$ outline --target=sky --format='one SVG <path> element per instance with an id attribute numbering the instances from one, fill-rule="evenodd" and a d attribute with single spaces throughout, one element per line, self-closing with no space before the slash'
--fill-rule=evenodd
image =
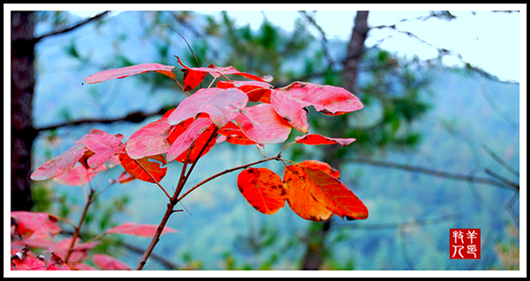
<path id="1" fill-rule="evenodd" d="M 285 4 L 267 5 L 233 4 L 190 5 L 148 5 L 126 5 L 96 5 L 98 9 L 105 8 L 111 10 L 191 10 L 216 17 L 220 17 L 220 10 L 227 10 L 230 17 L 235 19 L 240 26 L 249 25 L 254 29 L 258 29 L 265 18 L 288 31 L 293 30 L 295 19 L 302 17 L 298 10 L 304 10 L 313 15 L 317 23 L 324 31 L 327 39 L 335 38 L 349 40 L 355 15 L 357 10 L 370 10 L 368 21 L 370 27 L 396 24 L 396 31 L 389 28 L 371 30 L 365 43 L 368 48 L 376 44 L 382 48 L 401 57 L 410 58 L 416 56 L 422 60 L 435 58 L 438 54 L 437 49 L 443 48 L 450 51 L 450 55 L 444 56 L 442 61 L 445 65 L 453 67 L 462 67 L 466 62 L 491 74 L 503 81 L 520 82 L 521 73 L 526 74 L 526 4 L 510 4 L 436 5 L 374 4 L 370 5 L 352 4 L 333 4 L 327 5 L 311 4 L 289 5 Z M 430 10 L 449 10 L 456 18 L 450 21 L 433 18 L 425 20 L 419 19 L 428 16 Z M 98 12 L 89 5 L 74 5 L 70 10 L 82 16 L 92 16 Z M 520 10 L 520 12 L 492 12 L 492 10 Z M 315 28 L 309 28 L 320 39 L 321 33 Z M 418 38 L 407 35 L 403 32 L 410 32 Z"/>

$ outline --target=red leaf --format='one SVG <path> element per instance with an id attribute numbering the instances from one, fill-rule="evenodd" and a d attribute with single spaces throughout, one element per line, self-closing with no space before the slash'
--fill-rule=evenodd
<path id="1" fill-rule="evenodd" d="M 62 229 L 56 224 L 58 220 L 56 217 L 47 213 L 38 212 L 16 211 L 12 211 L 11 216 L 16 222 L 15 232 L 22 237 L 26 237 L 36 232 L 41 233 L 48 237 L 53 237 L 58 234 Z"/>
<path id="2" fill-rule="evenodd" d="M 223 81 L 218 81 L 217 86 L 219 88 L 227 89 L 228 88 L 237 88 L 241 90 L 247 94 L 250 102 L 259 102 L 270 103 L 270 98 L 271 90 L 273 86 L 265 82 L 253 81 L 229 81 L 231 82 Z"/>
<path id="3" fill-rule="evenodd" d="M 48 263 L 47 270 L 71 270 L 64 262 L 59 256 L 52 252 L 51 255 L 50 259 Z"/>
<path id="4" fill-rule="evenodd" d="M 144 126 L 132 134 L 130 138 L 126 142 L 126 153 L 133 159 L 137 159 L 149 156 L 165 153 L 167 152 L 170 146 L 168 139 L 169 134 L 172 126 L 167 122 L 167 118 L 164 117 L 156 121 L 150 123 Z"/>
<path id="5" fill-rule="evenodd" d="M 301 143 L 311 145 L 322 145 L 335 144 L 339 144 L 343 146 L 346 146 L 350 144 L 356 140 L 355 138 L 331 138 L 323 136 L 316 134 L 307 134 L 309 135 L 300 136 L 295 138 L 296 143 Z"/>
<path id="6" fill-rule="evenodd" d="M 200 113 L 207 113 L 214 124 L 219 128 L 221 128 L 236 117 L 246 105 L 248 101 L 248 96 L 240 90 L 234 88 L 232 89 L 227 89 L 212 88 L 208 89 L 200 89 L 192 95 L 181 102 L 177 108 L 168 116 L 168 123 L 172 125 L 178 124 L 182 121 L 195 116 Z"/>
<path id="7" fill-rule="evenodd" d="M 249 168 L 242 171 L 238 176 L 237 184 L 240 191 L 247 201 L 258 211 L 268 215 L 274 214 L 285 205 L 286 191 L 283 187 L 281 178 L 274 172 L 266 168 Z"/>
<path id="8" fill-rule="evenodd" d="M 171 145 L 168 151 L 167 156 L 167 161 L 170 162 L 188 150 L 188 149 L 212 124 L 211 120 L 207 118 L 197 118 L 183 133 L 179 135 Z"/>
<path id="9" fill-rule="evenodd" d="M 241 72 L 232 66 L 224 67 L 218 67 L 212 64 L 207 67 L 198 67 L 190 68 L 186 66 L 182 63 L 178 57 L 177 58 L 178 62 L 188 71 L 197 71 L 199 72 L 210 73 L 215 79 L 224 75 L 229 75 L 231 74 L 240 75 L 249 79 L 258 81 L 263 82 L 272 82 L 272 76 L 259 77 L 255 75 L 247 73 Z"/>
<path id="10" fill-rule="evenodd" d="M 216 143 L 216 139 L 214 136 L 209 143 L 207 143 L 215 129 L 215 127 L 212 123 L 195 141 L 190 153 L 188 160 L 189 163 L 196 161 L 199 154 L 204 146 L 207 146 L 202 153 L 201 157 L 207 154 L 210 150 Z M 174 126 L 172 131 L 168 137 L 168 141 L 172 146 L 176 141 L 190 126 L 194 122 L 194 118 L 190 118 Z M 176 157 L 175 161 L 176 160 L 183 163 L 186 159 L 188 152 L 186 149 L 185 151 Z M 202 113 L 198 115 L 199 119 L 207 118 L 209 116 L 206 114 L 202 114 Z"/>
<path id="11" fill-rule="evenodd" d="M 241 145 L 247 145 L 256 144 L 256 142 L 249 139 L 234 122 L 229 122 L 229 123 L 219 130 L 219 134 L 224 136 L 226 137 L 226 141 L 232 144 Z"/>
<path id="12" fill-rule="evenodd" d="M 158 225 L 144 224 L 139 224 L 128 222 L 110 229 L 105 232 L 107 234 L 123 234 L 134 235 L 144 237 L 153 237 L 157 230 Z M 162 235 L 169 233 L 175 233 L 179 231 L 166 226 L 163 230 Z"/>
<path id="13" fill-rule="evenodd" d="M 156 182 L 150 177 L 152 176 L 159 182 L 166 174 L 167 170 L 166 161 L 163 155 L 159 155 L 147 156 L 136 160 L 141 164 L 139 166 L 134 159 L 130 158 L 127 154 L 124 153 L 119 155 L 119 159 L 121 164 L 125 170 L 127 172 L 132 176 L 143 181 L 154 183 Z M 149 174 L 144 171 L 144 169 L 148 171 Z"/>
<path id="14" fill-rule="evenodd" d="M 94 170 L 85 168 L 83 165 L 77 165 L 72 169 L 65 173 L 53 179 L 55 181 L 60 184 L 64 185 L 75 186 L 81 186 L 86 184 L 92 180 L 95 176 L 101 172 L 105 171 L 107 169 L 105 165 L 100 166 Z"/>
<path id="15" fill-rule="evenodd" d="M 143 73 L 155 71 L 163 74 L 175 80 L 175 74 L 171 71 L 175 66 L 164 65 L 156 63 L 145 63 L 147 64 L 142 64 L 109 70 L 98 72 L 89 76 L 84 78 L 84 83 L 92 84 L 101 82 L 113 79 L 119 79 L 138 74 Z"/>
<path id="16" fill-rule="evenodd" d="M 271 104 L 259 104 L 254 106 L 245 108 L 239 116 L 234 119 L 236 121 L 244 134 L 251 140 L 261 144 L 265 144 L 280 143 L 286 140 L 290 134 L 291 128 L 287 121 L 280 117 L 273 108 Z"/>
<path id="17" fill-rule="evenodd" d="M 307 220 L 318 221 L 328 220 L 334 213 L 317 201 L 312 195 L 310 191 L 312 189 L 310 180 L 304 169 L 298 165 L 290 165 L 285 168 L 283 182 L 288 194 L 287 201 L 292 211 L 301 217 Z"/>
<path id="18" fill-rule="evenodd" d="M 116 154 L 123 148 L 123 143 L 120 141 L 125 137 L 120 134 L 112 135 L 100 130 L 95 129 L 81 139 L 82 144 L 91 151 L 96 153 L 88 158 L 87 163 L 90 168 L 95 169 L 103 164 Z"/>
<path id="19" fill-rule="evenodd" d="M 93 254 L 92 258 L 96 266 L 97 266 L 103 270 L 131 270 L 131 269 L 128 265 L 121 261 L 115 258 L 105 254 Z"/>

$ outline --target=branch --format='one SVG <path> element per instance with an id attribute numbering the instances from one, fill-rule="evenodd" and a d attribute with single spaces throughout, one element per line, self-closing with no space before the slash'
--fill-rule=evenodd
<path id="1" fill-rule="evenodd" d="M 64 127 L 76 126 L 91 123 L 99 123 L 108 124 L 110 123 L 126 121 L 126 122 L 139 123 L 152 116 L 162 115 L 167 112 L 166 107 L 163 107 L 157 111 L 148 113 L 146 113 L 139 111 L 132 112 L 127 115 L 123 117 L 113 118 L 90 118 L 71 121 L 65 122 L 60 124 L 34 129 L 38 132 L 57 129 Z M 171 108 L 178 106 L 176 104 L 175 106 L 171 106 Z"/>
<path id="2" fill-rule="evenodd" d="M 483 145 L 483 149 L 495 160 L 500 164 L 506 169 L 516 176 L 519 177 L 519 172 L 513 168 L 507 163 L 504 161 L 497 155 L 485 145 Z"/>
<path id="3" fill-rule="evenodd" d="M 65 33 L 69 32 L 78 28 L 84 25 L 100 18 L 108 13 L 110 11 L 105 11 L 93 17 L 87 19 L 73 26 L 72 27 L 57 31 L 46 34 L 43 35 L 34 39 L 35 44 L 45 38 Z"/>
<path id="4" fill-rule="evenodd" d="M 379 161 L 366 159 L 346 159 L 346 161 L 357 163 L 361 163 L 366 164 L 377 166 L 399 169 L 412 172 L 417 172 L 439 177 L 471 182 L 486 184 L 499 187 L 506 188 L 514 190 L 519 190 L 519 185 L 511 182 L 502 182 L 494 180 L 487 178 L 476 177 L 472 175 L 463 175 L 450 173 L 429 169 L 422 167 Z"/>
<path id="5" fill-rule="evenodd" d="M 159 255 L 155 254 L 151 254 L 150 258 L 151 258 L 159 262 L 169 269 L 173 270 L 177 270 L 181 268 L 177 265 L 167 260 L 163 257 Z M 122 246 L 133 252 L 141 254 L 145 253 L 144 252 L 144 250 L 132 244 L 126 243 L 122 243 Z"/>

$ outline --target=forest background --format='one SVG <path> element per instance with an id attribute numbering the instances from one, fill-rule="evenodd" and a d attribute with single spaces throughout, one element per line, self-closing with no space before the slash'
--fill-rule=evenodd
<path id="1" fill-rule="evenodd" d="M 185 97 L 175 86 L 154 73 L 89 86 L 81 84 L 84 77 L 101 70 L 149 62 L 176 65 L 175 54 L 188 65 L 195 65 L 195 59 L 186 42 L 190 45 L 200 65 L 232 65 L 246 72 L 274 76 L 274 86 L 285 86 L 287 82 L 299 80 L 346 87 L 360 97 L 366 108 L 347 117 L 330 119 L 309 115 L 313 132 L 336 137 L 352 137 L 358 140 L 346 148 L 327 150 L 294 148 L 291 157 L 303 159 L 309 156 L 328 161 L 342 172 L 342 178 L 367 205 L 371 215 L 364 221 L 345 221 L 335 218 L 325 223 L 307 222 L 283 210 L 270 217 L 258 213 L 248 205 L 235 186 L 235 174 L 223 177 L 202 188 L 183 203 L 186 210 L 168 224 L 180 232 L 169 239 L 163 239 L 147 269 L 299 269 L 306 268 L 356 270 L 520 270 L 520 247 L 526 240 L 525 196 L 520 197 L 519 186 L 526 178 L 518 172 L 525 169 L 526 124 L 520 122 L 526 114 L 526 83 L 484 70 L 453 50 L 422 39 L 421 34 L 409 32 L 404 26 L 436 21 L 443 23 L 459 20 L 459 14 L 466 13 L 478 17 L 485 13 L 520 18 L 521 11 L 422 11 L 420 16 L 401 17 L 398 10 L 395 22 L 377 26 L 369 25 L 370 11 L 363 15 L 351 10 L 351 34 L 364 34 L 361 52 L 351 57 L 354 39 L 329 37 L 316 19 L 319 11 L 299 12 L 292 28 L 285 29 L 267 18 L 272 11 L 263 14 L 264 21 L 256 28 L 241 24 L 228 13 L 217 12 L 218 17 L 193 11 L 130 11 L 103 13 L 72 30 L 68 29 L 87 19 L 68 12 L 38 11 L 35 15 L 34 37 L 42 39 L 35 45 L 35 85 L 30 117 L 34 138 L 30 147 L 29 163 L 34 168 L 68 148 L 78 138 L 94 128 L 128 136 L 140 127 L 154 120 Z M 90 214 L 87 229 L 105 229 L 122 221 L 156 224 L 164 206 L 162 196 L 146 183 L 132 182 L 108 190 Z M 45 211 L 69 218 L 78 218 L 84 199 L 83 188 L 49 182 L 31 182 L 30 194 L 11 189 L 11 210 Z M 448 236 L 450 228 L 479 228 L 483 230 L 482 260 L 449 260 Z M 260 154 L 248 147 L 231 147 L 220 144 L 201 165 L 204 172 L 194 174 L 195 182 L 214 172 L 259 158 Z M 97 251 L 109 253 L 134 266 L 141 254 L 135 254 L 149 242 L 145 238 L 122 237 L 100 245 Z M 419 44 L 433 50 L 437 55 L 429 59 L 385 50 L 384 43 L 400 35 L 412 45 Z M 392 34 L 368 45 L 369 36 L 381 30 L 389 30 Z M 507 54 L 501 48 L 496 55 L 513 62 L 513 48 Z M 186 41 L 178 34 L 163 25 L 170 26 L 179 31 Z M 275 151 L 276 147 L 266 147 L 264 153 Z M 444 29 L 430 31 L 444 36 Z M 111 171 L 108 176 L 116 177 L 120 171 Z M 12 140 L 19 136 L 12 128 Z M 171 176 L 163 180 L 171 185 Z"/>

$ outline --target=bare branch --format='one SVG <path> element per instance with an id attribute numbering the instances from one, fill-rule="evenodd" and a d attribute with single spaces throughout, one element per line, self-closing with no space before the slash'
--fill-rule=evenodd
<path id="1" fill-rule="evenodd" d="M 71 121 L 66 122 L 59 124 L 45 127 L 37 128 L 36 129 L 37 132 L 52 130 L 60 128 L 81 125 L 92 123 L 98 123 L 107 124 L 117 122 L 126 122 L 139 123 L 152 116 L 162 115 L 167 112 L 167 107 L 163 107 L 157 111 L 148 113 L 145 113 L 141 111 L 132 112 L 127 115 L 123 117 L 113 118 L 90 118 Z M 173 108 L 177 106 L 177 105 L 170 107 Z"/>
<path id="2" fill-rule="evenodd" d="M 507 163 L 503 160 L 490 149 L 485 145 L 483 145 L 483 149 L 495 160 L 500 164 L 506 169 L 516 176 L 519 177 L 519 172 L 513 168 Z"/>
<path id="3" fill-rule="evenodd" d="M 508 181 L 507 182 L 503 181 L 493 180 L 488 178 L 476 177 L 472 175 L 463 175 L 450 173 L 429 169 L 422 167 L 379 161 L 374 160 L 364 159 L 356 158 L 358 159 L 346 159 L 346 161 L 367 164 L 377 166 L 399 169 L 412 172 L 417 172 L 439 177 L 471 182 L 484 184 L 510 189 L 515 190 L 519 190 L 519 185 Z"/>
<path id="4" fill-rule="evenodd" d="M 110 11 L 105 11 L 93 17 L 87 19 L 71 27 L 61 30 L 42 35 L 42 36 L 35 38 L 34 41 L 36 43 L 40 41 L 45 38 L 65 33 L 69 32 L 78 28 L 86 24 L 96 20 L 107 14 Z"/>

